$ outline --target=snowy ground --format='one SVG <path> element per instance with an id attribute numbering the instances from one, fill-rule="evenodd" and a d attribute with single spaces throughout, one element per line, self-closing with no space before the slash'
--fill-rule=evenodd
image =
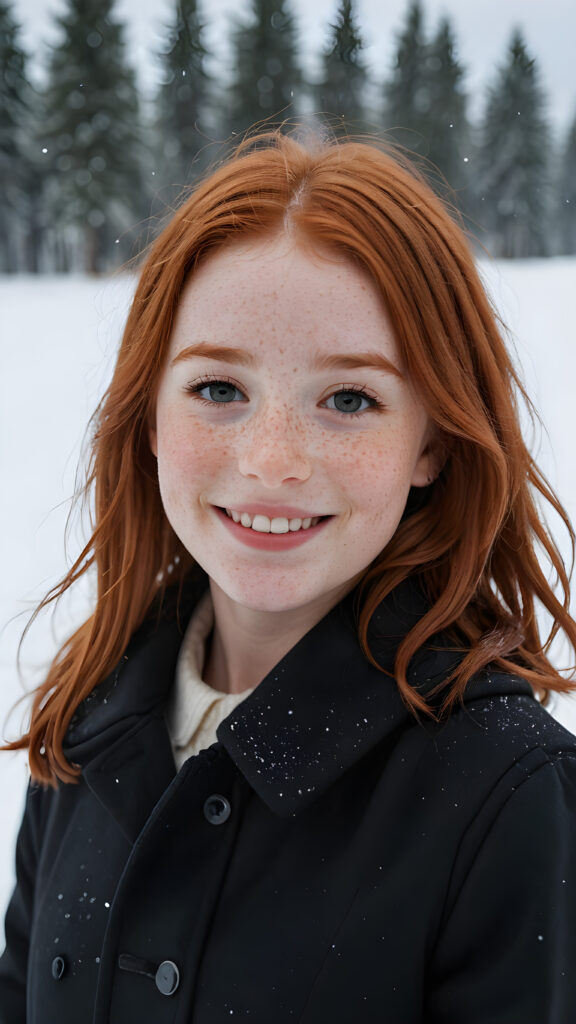
<path id="1" fill-rule="evenodd" d="M 4 493 L 0 590 L 0 718 L 5 736 L 14 737 L 25 711 L 22 705 L 5 718 L 23 691 L 15 666 L 18 639 L 33 605 L 66 568 L 63 535 L 84 428 L 108 375 L 132 289 L 131 279 L 119 277 L 101 281 L 65 277 L 0 279 L 0 305 L 3 333 L 2 374 L 0 380 L 0 475 Z M 548 429 L 533 441 L 541 463 L 571 515 L 576 521 L 576 486 L 573 413 L 576 370 L 576 336 L 573 311 L 576 288 L 576 259 L 483 264 L 482 273 L 512 334 L 525 380 Z M 0 754 L 0 914 L 12 884 L 13 845 L 26 781 L 26 765 L 22 756 Z M 67 629 L 82 611 L 75 606 L 73 615 L 65 609 L 54 632 L 49 620 L 38 623 L 23 650 L 24 681 L 29 686 L 41 678 L 42 667 Z M 561 700 L 554 713 L 576 733 L 576 705 Z M 78 534 L 71 534 L 70 553 L 78 550 Z M 562 548 L 568 558 L 568 548 L 562 536 Z"/>

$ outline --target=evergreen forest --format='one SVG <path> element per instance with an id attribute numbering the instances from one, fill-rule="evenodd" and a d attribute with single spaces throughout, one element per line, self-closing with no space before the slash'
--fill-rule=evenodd
<path id="1" fill-rule="evenodd" d="M 207 47 L 207 13 L 196 0 L 173 0 L 170 16 L 150 58 L 162 75 L 153 95 L 143 96 L 126 45 L 126 29 L 116 12 L 116 0 L 68 0 L 57 20 L 57 36 L 42 69 L 41 86 L 31 72 L 39 58 L 25 50 L 13 5 L 0 2 L 0 273 L 107 272 L 137 258 L 189 187 L 252 126 L 307 126 L 334 136 L 367 133 L 387 138 L 411 151 L 434 188 L 458 208 L 474 244 L 499 259 L 576 254 L 576 115 L 563 138 L 552 130 L 538 62 L 520 28 L 514 30 L 486 85 L 482 110 L 473 120 L 453 25 L 446 17 L 429 30 L 422 0 L 407 0 L 402 23 L 396 28 L 392 66 L 380 69 L 369 66 L 355 0 L 336 0 L 313 81 L 303 68 L 298 23 L 290 0 L 248 0 L 228 26 L 230 61 L 225 70 Z"/>

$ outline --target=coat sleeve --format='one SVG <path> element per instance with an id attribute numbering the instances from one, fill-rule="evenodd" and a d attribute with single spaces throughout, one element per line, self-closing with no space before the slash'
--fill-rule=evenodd
<path id="1" fill-rule="evenodd" d="M 17 841 L 16 852 L 16 886 L 7 910 L 5 921 L 6 948 L 0 959 L 0 1024 L 26 1024 L 26 987 L 28 954 L 34 897 L 35 881 L 43 823 L 52 792 L 31 784 L 28 791 L 24 814 Z"/>
<path id="2" fill-rule="evenodd" d="M 480 844 L 456 883 L 458 890 L 440 935 L 433 960 L 426 1017 L 427 1024 L 566 1024 L 576 1018 L 576 800 L 576 758 L 573 754 L 547 761 L 510 792 Z"/>

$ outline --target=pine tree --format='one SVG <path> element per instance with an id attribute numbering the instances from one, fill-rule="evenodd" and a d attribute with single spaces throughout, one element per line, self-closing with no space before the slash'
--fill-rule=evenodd
<path id="1" fill-rule="evenodd" d="M 512 35 L 505 61 L 498 69 L 489 90 L 479 138 L 479 152 L 476 164 L 477 179 L 479 183 L 477 217 L 486 234 L 486 241 L 493 255 L 499 257 L 527 257 L 547 254 L 549 237 L 549 159 L 550 137 L 544 113 L 545 101 L 535 60 L 528 54 L 522 33 L 516 29 Z"/>
<path id="2" fill-rule="evenodd" d="M 456 56 L 456 42 L 451 23 L 445 18 L 440 21 L 436 35 L 428 46 L 425 64 L 425 73 L 429 102 L 429 109 L 424 128 L 426 135 L 425 157 L 434 165 L 453 188 L 460 189 L 467 184 L 466 172 L 470 164 L 470 133 L 466 110 L 466 97 L 462 84 L 464 71 Z"/>
<path id="3" fill-rule="evenodd" d="M 208 91 L 209 81 L 205 68 L 207 52 L 203 42 L 203 26 L 198 9 L 197 0 L 177 0 L 167 46 L 162 55 L 164 80 L 157 97 L 157 116 L 156 133 L 160 155 L 158 162 L 158 184 L 175 186 L 175 191 L 179 192 L 181 186 L 189 181 L 193 173 L 192 165 L 206 142 L 206 129 L 209 118 L 208 109 Z"/>
<path id="4" fill-rule="evenodd" d="M 330 25 L 331 36 L 322 60 L 322 77 L 315 90 L 318 108 L 323 112 L 342 119 L 345 127 L 361 123 L 366 118 L 366 106 L 365 95 L 367 83 L 367 70 L 361 55 L 363 44 L 353 5 L 353 0 L 340 0 L 335 23 Z"/>
<path id="5" fill-rule="evenodd" d="M 31 210 L 31 201 L 37 190 L 37 181 L 33 181 L 32 151 L 31 140 L 34 94 L 27 77 L 27 57 L 19 42 L 19 28 L 14 19 L 10 8 L 5 4 L 0 4 L 0 179 L 2 186 L 2 202 L 0 206 L 0 272 L 14 272 L 25 269 L 34 269 L 34 262 L 27 259 L 28 226 Z"/>
<path id="6" fill-rule="evenodd" d="M 289 0 L 252 0 L 252 17 L 248 22 L 236 24 L 232 34 L 233 64 L 233 80 L 228 95 L 228 108 L 222 119 L 228 132 L 241 133 L 262 119 L 272 119 L 270 123 L 278 123 L 299 113 L 299 95 L 302 79 L 298 58 L 297 35 L 295 19 L 288 6 Z"/>
<path id="7" fill-rule="evenodd" d="M 51 220 L 54 248 L 59 269 L 68 269 L 80 259 L 85 271 L 98 272 L 130 254 L 130 230 L 135 220 L 145 212 L 142 185 L 143 152 L 139 127 L 139 107 L 134 75 L 126 63 L 123 28 L 113 17 L 113 0 L 67 0 L 67 11 L 57 19 L 63 36 L 53 50 L 49 66 L 49 79 L 45 96 L 45 125 L 43 134 L 48 182 L 47 205 Z M 115 246 L 115 238 L 123 244 Z"/>
<path id="8" fill-rule="evenodd" d="M 422 4 L 417 0 L 413 0 L 408 9 L 405 24 L 398 37 L 396 57 L 392 73 L 385 85 L 383 123 L 387 133 L 397 143 L 424 159 L 420 167 L 434 188 L 444 195 L 447 183 L 450 187 L 449 197 L 458 202 L 462 212 L 468 211 L 470 204 L 466 191 L 470 167 L 470 130 L 466 111 L 467 101 L 463 86 L 464 71 L 457 58 L 455 36 L 449 18 L 442 18 L 431 41 L 425 34 Z"/>
<path id="9" fill-rule="evenodd" d="M 383 127 L 400 144 L 415 152 L 426 153 L 431 105 L 432 100 L 428 83 L 427 66 L 428 49 L 424 31 L 423 9 L 420 0 L 412 0 L 408 7 L 404 27 L 398 35 L 395 64 L 391 75 L 384 87 Z"/>
<path id="10" fill-rule="evenodd" d="M 557 251 L 563 255 L 576 255 L 576 116 L 568 131 L 565 143 L 560 157 L 560 161 L 557 191 Z"/>

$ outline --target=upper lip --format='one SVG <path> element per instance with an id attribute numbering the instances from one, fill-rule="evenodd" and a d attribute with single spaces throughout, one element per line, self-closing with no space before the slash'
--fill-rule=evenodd
<path id="1" fill-rule="evenodd" d="M 255 502 L 249 502 L 245 503 L 235 503 L 218 506 L 232 511 L 245 512 L 251 515 L 264 515 L 271 519 L 280 517 L 291 518 L 300 518 L 300 519 L 321 517 L 323 514 L 302 509 L 295 506 L 285 505 L 272 505 L 267 503 Z"/>

